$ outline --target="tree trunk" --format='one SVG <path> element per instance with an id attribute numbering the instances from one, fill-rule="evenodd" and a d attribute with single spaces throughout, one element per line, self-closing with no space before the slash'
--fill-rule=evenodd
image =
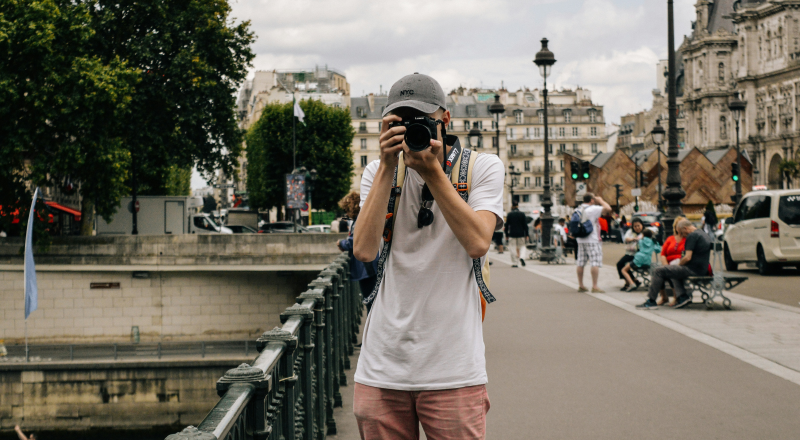
<path id="1" fill-rule="evenodd" d="M 81 215 L 80 236 L 93 236 L 94 218 L 94 203 L 87 197 L 83 197 L 81 203 Z"/>

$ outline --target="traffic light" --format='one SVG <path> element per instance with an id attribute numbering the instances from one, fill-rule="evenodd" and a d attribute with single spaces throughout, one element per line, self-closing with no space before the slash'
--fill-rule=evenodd
<path id="1" fill-rule="evenodd" d="M 735 162 L 731 164 L 732 175 L 732 179 L 734 182 L 738 182 L 740 177 L 740 173 L 739 164 Z"/>
<path id="2" fill-rule="evenodd" d="M 582 180 L 588 180 L 590 177 L 590 163 L 588 162 L 583 162 L 581 165 L 581 176 Z"/>
<path id="3" fill-rule="evenodd" d="M 580 171 L 580 167 L 577 161 L 571 161 L 570 164 L 571 176 L 572 180 L 576 181 L 579 180 Z"/>

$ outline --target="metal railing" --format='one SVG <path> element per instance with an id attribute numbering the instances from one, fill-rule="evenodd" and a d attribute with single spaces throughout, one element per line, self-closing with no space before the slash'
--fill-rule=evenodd
<path id="1" fill-rule="evenodd" d="M 140 360 L 185 357 L 192 357 L 247 356 L 254 352 L 256 346 L 253 341 L 245 340 L 211 340 L 186 342 L 176 341 L 170 342 L 126 343 L 73 344 L 28 345 L 27 353 L 24 345 L 12 345 L 6 346 L 8 354 L 6 358 L 0 358 L 0 362 L 47 362 L 89 360 Z"/>
<path id="2" fill-rule="evenodd" d="M 342 406 L 341 386 L 348 385 L 344 370 L 351 368 L 349 357 L 353 353 L 362 314 L 361 294 L 357 283 L 350 280 L 349 257 L 345 253 L 320 273 L 318 278 L 309 284 L 308 290 L 297 297 L 297 303 L 286 309 L 281 315 L 282 326 L 266 332 L 257 339 L 256 347 L 260 354 L 250 365 L 244 364 L 227 372 L 217 383 L 217 392 L 222 398 L 197 427 L 189 426 L 179 433 L 169 435 L 166 440 L 277 440 L 322 439 L 337 432 L 332 408 Z"/>

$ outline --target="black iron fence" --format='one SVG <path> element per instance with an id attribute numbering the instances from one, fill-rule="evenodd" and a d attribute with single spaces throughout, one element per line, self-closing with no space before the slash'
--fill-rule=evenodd
<path id="1" fill-rule="evenodd" d="M 308 290 L 297 297 L 297 303 L 286 309 L 281 315 L 282 326 L 266 332 L 256 340 L 256 347 L 260 354 L 250 365 L 244 364 L 227 372 L 217 383 L 217 392 L 222 398 L 197 427 L 189 426 L 179 433 L 168 436 L 166 440 L 301 440 L 323 439 L 328 435 L 336 435 L 336 425 L 333 415 L 333 408 L 342 405 L 341 386 L 348 385 L 344 371 L 350 368 L 349 355 L 353 354 L 362 313 L 358 283 L 350 280 L 349 259 L 345 253 L 320 273 L 318 278 L 309 284 Z"/>

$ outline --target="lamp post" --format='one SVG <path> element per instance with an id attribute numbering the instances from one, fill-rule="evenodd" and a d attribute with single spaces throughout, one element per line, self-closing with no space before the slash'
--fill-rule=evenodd
<path id="1" fill-rule="evenodd" d="M 482 133 L 478 128 L 478 123 L 473 121 L 473 128 L 468 132 L 469 145 L 474 148 L 478 148 L 482 137 Z"/>
<path id="2" fill-rule="evenodd" d="M 310 226 L 313 222 L 312 209 L 312 196 L 315 184 L 317 177 L 317 173 L 316 169 L 311 169 L 306 175 L 306 183 L 307 187 L 309 210 L 309 214 L 308 223 Z"/>
<path id="3" fill-rule="evenodd" d="M 504 105 L 499 101 L 500 97 L 498 94 L 495 94 L 495 102 L 489 106 L 489 112 L 495 115 L 496 127 L 496 149 L 498 157 L 500 156 L 500 136 L 499 123 L 500 115 L 504 113 L 505 111 Z"/>
<path id="4" fill-rule="evenodd" d="M 678 157 L 679 149 L 677 140 L 677 114 L 676 91 L 676 69 L 674 39 L 674 25 L 673 0 L 667 0 L 668 12 L 668 111 L 669 115 L 668 124 L 668 161 L 667 187 L 662 196 L 667 200 L 667 209 L 664 218 L 664 229 L 666 236 L 672 235 L 674 219 L 683 214 L 681 201 L 685 196 L 685 192 L 681 187 L 680 164 Z"/>
<path id="5" fill-rule="evenodd" d="M 739 127 L 741 115 L 746 108 L 746 102 L 739 99 L 739 93 L 735 91 L 731 99 L 728 104 L 728 107 L 732 114 L 735 123 L 737 162 L 737 167 L 739 174 L 739 178 L 736 179 L 735 184 L 735 190 L 734 203 L 738 204 L 742 197 L 741 184 L 741 159 L 739 140 Z"/>
<path id="6" fill-rule="evenodd" d="M 516 171 L 514 165 L 510 163 L 509 168 L 509 175 L 511 176 L 510 189 L 511 202 L 511 206 L 513 206 L 515 202 L 514 197 L 514 189 L 518 181 L 519 177 L 522 173 L 520 171 Z"/>
<path id="7" fill-rule="evenodd" d="M 660 124 L 660 120 L 656 120 L 656 125 L 651 132 L 653 142 L 657 145 L 658 153 L 657 157 L 658 163 L 657 162 L 658 182 L 658 199 L 657 203 L 659 212 L 663 210 L 662 189 L 661 170 L 660 166 L 661 146 L 663 144 L 665 136 L 665 131 Z"/>
<path id="8" fill-rule="evenodd" d="M 540 259 L 544 261 L 548 261 L 552 259 L 551 236 L 551 231 L 553 223 L 553 218 L 550 211 L 552 204 L 550 186 L 549 150 L 548 129 L 548 115 L 547 86 L 546 80 L 551 73 L 552 67 L 556 61 L 553 53 L 547 48 L 548 42 L 547 37 L 541 40 L 542 47 L 535 57 L 534 63 L 539 67 L 540 73 L 544 81 L 543 91 L 544 121 L 544 187 L 542 204 L 544 211 L 541 216 L 542 236 L 542 243 L 548 246 L 543 247 Z"/>

